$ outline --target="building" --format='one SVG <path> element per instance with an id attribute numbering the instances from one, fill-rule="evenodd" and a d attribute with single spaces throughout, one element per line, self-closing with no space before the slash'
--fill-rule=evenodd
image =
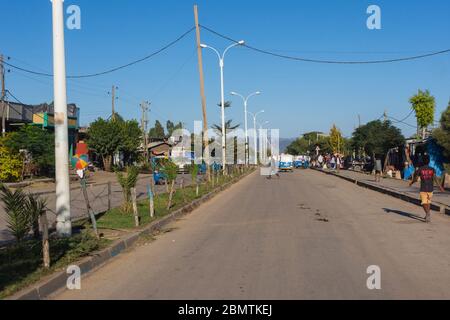
<path id="1" fill-rule="evenodd" d="M 166 157 L 170 157 L 171 153 L 172 145 L 165 141 L 161 141 L 157 142 L 153 142 L 148 144 L 147 147 L 148 153 L 151 157 L 160 156 Z"/>
<path id="2" fill-rule="evenodd" d="M 5 101 L 5 104 L 0 103 L 0 117 L 5 116 L 6 132 L 15 131 L 17 126 L 21 126 L 25 124 L 32 124 L 33 120 L 33 106 L 27 105 Z M 3 110 L 3 106 L 5 107 Z"/>
<path id="3" fill-rule="evenodd" d="M 54 106 L 52 102 L 50 105 L 45 103 L 40 105 L 33 106 L 33 125 L 40 126 L 45 129 L 52 131 L 54 131 L 55 124 L 54 117 Z M 79 122 L 79 118 L 80 110 L 75 104 L 68 104 L 67 109 L 68 120 L 69 138 L 69 145 L 74 147 L 78 141 Z"/>
<path id="4" fill-rule="evenodd" d="M 5 110 L 0 102 L 0 116 L 4 114 L 6 126 L 5 125 L 6 132 L 16 131 L 18 127 L 25 125 L 33 125 L 42 127 L 42 128 L 50 131 L 54 131 L 54 107 L 53 103 L 49 104 L 46 103 L 38 105 L 29 105 L 5 101 L 4 105 Z M 80 110 L 75 104 L 68 104 L 67 108 L 69 132 L 69 146 L 74 147 L 76 145 L 78 138 Z"/>

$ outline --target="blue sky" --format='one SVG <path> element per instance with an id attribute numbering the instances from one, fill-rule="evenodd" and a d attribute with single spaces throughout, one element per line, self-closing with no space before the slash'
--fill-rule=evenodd
<path id="1" fill-rule="evenodd" d="M 290 55 L 321 59 L 346 60 L 366 60 L 403 57 L 450 48 L 450 2 L 446 0 L 405 0 L 387 1 L 375 0 L 269 1 L 205 0 L 198 1 L 201 23 L 233 38 L 246 40 L 249 45 Z M 450 54 L 416 61 L 381 65 L 322 65 L 284 60 L 259 54 L 244 48 L 235 48 L 227 55 L 225 63 L 225 92 L 236 91 L 246 94 L 260 89 L 264 93 L 250 101 L 250 111 L 266 110 L 260 121 L 270 120 L 271 127 L 281 129 L 281 137 L 295 137 L 304 132 L 315 130 L 328 131 L 334 122 L 347 136 L 351 135 L 360 114 L 363 123 L 380 117 L 385 109 L 393 118 L 404 118 L 411 110 L 407 99 L 419 89 L 429 89 L 437 100 L 437 120 L 450 99 Z M 160 48 L 193 26 L 193 1 L 187 0 L 132 0 L 65 0 L 65 6 L 75 4 L 80 6 L 82 13 L 82 30 L 66 31 L 67 74 L 81 74 L 102 71 L 142 57 Z M 100 116 L 107 117 L 110 113 L 111 98 L 107 95 L 113 83 L 119 87 L 117 109 L 126 118 L 140 118 L 139 102 L 146 99 L 152 102 L 151 119 L 181 121 L 191 128 L 194 120 L 202 120 L 194 32 L 174 47 L 153 59 L 109 75 L 83 80 L 68 81 L 68 100 L 78 104 L 82 111 L 82 124 L 86 124 Z M 1 52 L 12 58 L 9 62 L 26 68 L 52 72 L 51 2 L 47 0 L 17 1 L 1 0 L 3 13 L 0 24 Z M 52 80 L 12 70 L 7 76 L 7 87 L 23 102 L 32 104 L 52 100 Z M 209 123 L 219 123 L 221 110 L 216 106 L 220 99 L 219 68 L 217 58 L 212 52 L 204 51 L 204 61 Z M 366 8 L 372 4 L 380 5 L 382 12 L 382 30 L 368 30 L 366 26 Z M 233 103 L 226 116 L 243 125 L 243 103 L 234 97 L 227 96 Z M 221 49 L 230 43 L 203 30 L 203 42 Z M 411 135 L 415 129 L 399 124 L 405 135 Z M 412 117 L 406 121 L 413 125 L 416 120 Z"/>

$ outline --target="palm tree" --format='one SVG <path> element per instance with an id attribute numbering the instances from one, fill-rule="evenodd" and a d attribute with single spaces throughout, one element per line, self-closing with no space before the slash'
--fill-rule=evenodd
<path id="1" fill-rule="evenodd" d="M 0 200 L 2 200 L 6 214 L 6 219 L 7 227 L 11 233 L 15 238 L 17 243 L 21 243 L 27 235 L 30 230 L 30 215 L 28 215 L 23 205 L 26 203 L 26 194 L 20 189 L 13 191 L 4 185 L 0 185 L 1 192 L 0 196 Z"/>
<path id="2" fill-rule="evenodd" d="M 232 104 L 230 101 L 225 101 L 224 106 L 226 108 L 230 108 Z M 216 105 L 219 107 L 223 106 L 222 105 L 222 103 L 220 102 Z"/>
<path id="3" fill-rule="evenodd" d="M 124 198 L 124 202 L 122 206 L 122 210 L 126 213 L 130 213 L 132 209 L 132 198 L 131 189 L 135 188 L 137 183 L 139 173 L 139 169 L 135 166 L 130 166 L 126 168 L 127 175 L 125 176 L 122 172 L 116 171 L 116 176 L 119 183 L 121 185 Z"/>
<path id="4" fill-rule="evenodd" d="M 232 123 L 233 120 L 232 119 L 225 121 L 225 134 L 236 129 L 240 127 L 240 124 L 234 125 Z M 222 134 L 222 126 L 217 124 L 215 124 L 211 127 L 219 134 Z"/>

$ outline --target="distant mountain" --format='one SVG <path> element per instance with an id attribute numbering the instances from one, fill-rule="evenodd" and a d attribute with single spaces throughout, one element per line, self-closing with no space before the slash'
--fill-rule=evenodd
<path id="1" fill-rule="evenodd" d="M 289 145 L 297 139 L 293 138 L 280 138 L 279 141 L 279 149 L 280 153 L 284 153 Z"/>

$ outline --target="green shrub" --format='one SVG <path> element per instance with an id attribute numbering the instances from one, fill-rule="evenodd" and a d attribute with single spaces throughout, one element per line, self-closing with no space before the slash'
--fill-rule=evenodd
<path id="1" fill-rule="evenodd" d="M 35 237 L 35 238 L 39 238 L 39 216 L 45 211 L 46 205 L 46 201 L 41 199 L 37 196 L 32 194 L 26 194 L 20 189 L 13 191 L 4 185 L 0 185 L 0 199 L 3 203 L 6 214 L 6 219 L 7 227 L 16 240 L 20 244 L 32 229 Z"/>
<path id="2" fill-rule="evenodd" d="M 15 182 L 21 179 L 23 167 L 23 163 L 19 155 L 16 155 L 11 152 L 5 147 L 0 144 L 0 181 L 7 182 Z"/>
<path id="3" fill-rule="evenodd" d="M 3 184 L 0 188 L 0 199 L 2 200 L 6 214 L 6 218 L 7 228 L 15 238 L 18 243 L 22 242 L 25 237 L 26 237 L 30 230 L 30 218 L 26 211 L 24 207 L 26 200 L 26 196 L 24 192 L 20 189 L 12 191 Z"/>
<path id="4" fill-rule="evenodd" d="M 45 130 L 34 126 L 27 125 L 20 128 L 18 131 L 10 133 L 4 138 L 4 146 L 14 154 L 19 154 L 20 150 L 26 150 L 30 153 L 33 163 L 38 167 L 40 175 L 53 175 L 54 173 L 55 160 L 54 143 L 54 134 Z"/>

